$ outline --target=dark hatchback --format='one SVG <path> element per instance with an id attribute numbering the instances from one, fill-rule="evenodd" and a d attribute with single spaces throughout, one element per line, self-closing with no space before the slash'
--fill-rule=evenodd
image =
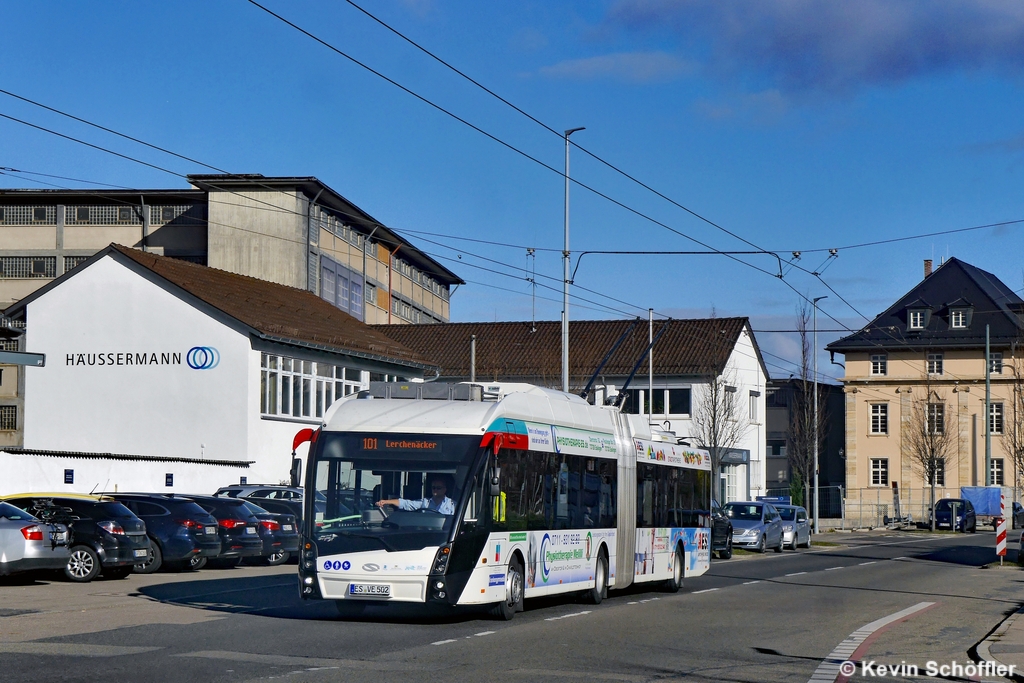
<path id="1" fill-rule="evenodd" d="M 174 495 L 134 493 L 117 493 L 109 495 L 119 501 L 145 522 L 147 532 L 152 544 L 152 552 L 148 561 L 135 565 L 134 572 L 146 574 L 154 572 L 164 566 L 170 569 L 179 570 L 191 567 L 197 558 L 215 558 L 221 553 L 221 540 L 218 528 L 218 520 L 189 498 Z"/>
<path id="2" fill-rule="evenodd" d="M 211 565 L 226 567 L 237 566 L 243 558 L 263 555 L 263 540 L 259 534 L 260 521 L 246 506 L 244 500 L 200 495 L 188 495 L 187 497 L 217 519 L 222 552 L 216 557 L 209 560 Z"/>
<path id="3" fill-rule="evenodd" d="M 964 532 L 975 533 L 977 526 L 976 513 L 972 503 L 968 500 L 964 499 L 943 498 L 936 502 L 935 509 L 935 529 L 951 529 Z M 955 526 L 953 521 L 955 511 Z"/>
<path id="4" fill-rule="evenodd" d="M 249 500 L 239 499 L 259 521 L 259 534 L 263 542 L 263 552 L 261 561 L 272 566 L 283 564 L 288 561 L 291 556 L 297 554 L 299 547 L 299 533 L 295 516 L 290 514 L 273 513 Z"/>
<path id="5" fill-rule="evenodd" d="M 134 564 L 148 561 L 151 550 L 145 523 L 122 504 L 106 496 L 67 496 L 36 494 L 25 494 L 7 497 L 5 501 L 49 522 L 66 524 L 70 530 L 70 558 L 63 571 L 67 578 L 76 582 L 87 582 L 102 574 L 105 578 L 118 579 L 127 577 L 133 570 Z"/>

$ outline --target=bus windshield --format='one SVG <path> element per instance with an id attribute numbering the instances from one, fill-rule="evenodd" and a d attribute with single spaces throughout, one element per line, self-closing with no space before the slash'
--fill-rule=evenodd
<path id="1" fill-rule="evenodd" d="M 339 553 L 386 549 L 390 551 L 411 550 L 445 543 L 450 539 L 457 512 L 480 447 L 480 436 L 375 434 L 326 432 L 321 434 L 316 445 L 313 467 L 316 498 L 325 500 L 324 511 L 317 510 L 308 531 L 309 535 L 330 548 L 322 548 L 324 552 Z"/>

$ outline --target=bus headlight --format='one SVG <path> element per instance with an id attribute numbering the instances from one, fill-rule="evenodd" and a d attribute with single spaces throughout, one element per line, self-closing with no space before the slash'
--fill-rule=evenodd
<path id="1" fill-rule="evenodd" d="M 450 544 L 446 544 L 440 547 L 436 555 L 433 569 L 433 573 L 443 574 L 445 572 L 450 557 L 451 549 Z"/>

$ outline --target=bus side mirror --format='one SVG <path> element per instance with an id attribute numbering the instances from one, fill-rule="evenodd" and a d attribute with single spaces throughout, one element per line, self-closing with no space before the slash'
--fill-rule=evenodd
<path id="1" fill-rule="evenodd" d="M 290 473 L 291 487 L 299 487 L 301 484 L 301 479 L 302 461 L 298 458 L 294 458 L 292 462 Z"/>
<path id="2" fill-rule="evenodd" d="M 500 484 L 500 470 L 495 467 L 493 471 L 493 475 L 490 480 L 490 497 L 497 497 L 501 495 Z"/>

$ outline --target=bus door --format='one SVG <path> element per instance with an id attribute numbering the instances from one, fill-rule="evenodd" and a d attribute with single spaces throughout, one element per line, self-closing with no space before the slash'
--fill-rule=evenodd
<path id="1" fill-rule="evenodd" d="M 459 495 L 465 503 L 452 546 L 451 556 L 446 574 L 450 593 L 453 598 L 460 596 L 485 547 L 493 525 L 492 514 L 493 500 L 490 495 L 490 485 L 495 459 L 489 449 L 482 449 L 480 461 L 471 476 L 467 477 L 467 489 Z"/>

